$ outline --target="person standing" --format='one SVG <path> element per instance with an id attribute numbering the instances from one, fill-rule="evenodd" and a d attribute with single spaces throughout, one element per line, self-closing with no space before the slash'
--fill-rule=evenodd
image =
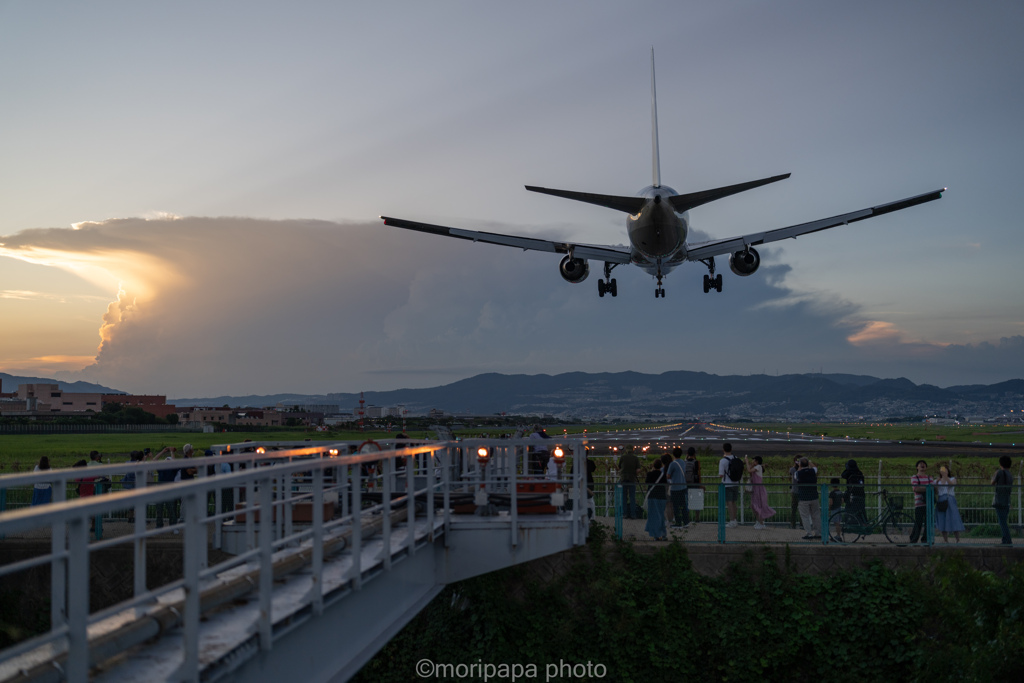
<path id="1" fill-rule="evenodd" d="M 735 528 L 738 524 L 738 499 L 739 485 L 742 478 L 743 464 L 739 459 L 732 455 L 732 444 L 727 442 L 722 445 L 723 455 L 719 463 L 719 469 L 718 473 L 721 481 L 724 485 L 724 491 L 727 510 L 728 522 L 726 526 Z"/>
<path id="2" fill-rule="evenodd" d="M 959 514 L 955 493 L 956 478 L 949 472 L 946 466 L 940 466 L 939 476 L 936 482 L 936 529 L 941 532 L 944 542 L 948 543 L 948 532 L 953 533 L 958 544 L 960 541 L 960 532 L 966 530 Z"/>
<path id="3" fill-rule="evenodd" d="M 635 501 L 638 477 L 639 460 L 634 451 L 634 447 L 628 446 L 620 458 L 618 464 L 623 494 L 623 513 L 625 518 L 632 519 L 640 517 Z"/>
<path id="4" fill-rule="evenodd" d="M 850 459 L 846 464 L 846 468 L 840 476 L 846 481 L 847 485 L 845 496 L 846 510 L 854 515 L 858 521 L 863 524 L 867 522 L 866 511 L 865 477 L 854 460 Z"/>
<path id="5" fill-rule="evenodd" d="M 757 520 L 754 529 L 767 529 L 765 521 L 776 514 L 775 510 L 769 506 L 766 487 L 763 483 L 763 458 L 758 455 L 753 458 L 754 463 L 752 465 L 746 455 L 744 461 L 750 479 L 751 491 L 751 505 Z"/>
<path id="6" fill-rule="evenodd" d="M 535 424 L 532 432 L 528 438 L 531 440 L 537 440 L 541 442 L 538 445 L 530 447 L 530 454 L 528 459 L 531 466 L 531 469 L 539 473 L 543 473 L 547 466 L 549 458 L 549 452 L 548 445 L 543 441 L 550 440 L 550 438 L 540 424 Z"/>
<path id="7" fill-rule="evenodd" d="M 688 508 L 693 523 L 699 523 L 701 511 L 703 510 L 704 490 L 701 480 L 700 462 L 696 457 L 696 452 L 694 447 L 689 447 L 687 451 L 686 464 L 686 470 L 688 489 Z M 691 498 L 696 494 L 699 498 L 699 508 Z"/>
<path id="8" fill-rule="evenodd" d="M 995 488 L 995 494 L 992 505 L 995 509 L 1002 534 L 1001 544 L 1011 545 L 1012 541 L 1008 521 L 1012 483 L 1012 475 L 1010 471 L 1011 463 L 1011 457 L 1004 455 L 999 458 L 1000 469 L 993 475 L 991 482 Z"/>
<path id="9" fill-rule="evenodd" d="M 174 524 L 177 518 L 176 500 L 163 500 L 156 503 L 156 528 L 163 528 L 165 515 L 170 525 Z M 179 467 L 173 466 L 157 470 L 156 475 L 158 485 L 169 485 L 179 479 Z M 165 447 L 154 456 L 155 461 L 166 455 L 165 460 L 173 462 L 176 449 L 175 447 Z"/>
<path id="10" fill-rule="evenodd" d="M 800 457 L 794 459 L 793 465 L 789 469 L 789 475 L 791 483 L 791 529 L 796 529 L 797 523 L 799 516 L 798 512 L 800 499 L 798 494 L 798 490 L 796 480 L 796 474 L 800 468 Z"/>
<path id="11" fill-rule="evenodd" d="M 799 468 L 795 475 L 795 479 L 799 498 L 799 512 L 805 533 L 801 538 L 807 540 L 821 538 L 819 521 L 820 517 L 820 506 L 817 482 L 817 469 L 808 458 L 804 457 L 799 460 Z"/>
<path id="12" fill-rule="evenodd" d="M 559 477 L 559 463 L 557 459 L 553 457 L 549 457 L 547 460 L 545 479 L 551 481 L 557 481 Z"/>
<path id="13" fill-rule="evenodd" d="M 687 499 L 687 488 L 685 462 L 682 458 L 682 451 L 681 447 L 674 447 L 672 454 L 673 459 L 668 470 L 668 478 L 670 482 L 670 495 L 674 512 L 674 521 L 673 528 L 681 528 L 690 526 L 690 518 Z"/>
<path id="14" fill-rule="evenodd" d="M 94 482 L 93 491 L 93 495 L 102 495 L 105 491 L 105 486 L 109 483 L 109 479 L 105 477 L 92 477 L 90 481 Z M 104 464 L 98 451 L 94 450 L 89 453 L 89 460 L 87 463 L 87 467 L 103 466 Z"/>
<path id="15" fill-rule="evenodd" d="M 645 481 L 648 485 L 647 501 L 647 521 L 644 529 L 651 535 L 654 540 L 667 540 L 667 533 L 665 519 L 666 496 L 665 491 L 665 476 L 660 459 L 653 462 L 651 471 L 648 472 Z"/>
<path id="16" fill-rule="evenodd" d="M 671 498 L 670 499 L 667 483 L 666 485 L 665 522 L 667 526 L 674 521 L 674 510 Z M 662 470 L 664 474 L 666 482 L 669 480 L 669 467 L 672 462 L 672 456 L 668 453 L 663 453 L 660 458 L 662 465 Z"/>
<path id="17" fill-rule="evenodd" d="M 39 482 L 34 485 L 31 504 L 32 506 L 49 504 L 52 500 L 52 484 L 49 482 Z M 47 456 L 42 456 L 37 464 L 34 468 L 35 472 L 50 470 L 51 467 Z"/>
<path id="18" fill-rule="evenodd" d="M 923 459 L 916 462 L 917 473 L 911 477 L 911 484 L 915 497 L 914 525 L 909 538 L 911 544 L 916 543 L 920 537 L 922 543 L 927 544 L 926 520 L 927 514 L 927 501 L 926 497 L 927 487 L 933 483 L 932 477 L 927 474 L 927 464 Z"/>

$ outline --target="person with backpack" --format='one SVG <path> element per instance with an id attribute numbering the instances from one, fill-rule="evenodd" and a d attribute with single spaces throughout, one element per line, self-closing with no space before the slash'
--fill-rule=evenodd
<path id="1" fill-rule="evenodd" d="M 727 527 L 738 527 L 738 508 L 739 486 L 742 479 L 744 468 L 742 460 L 732 454 L 732 444 L 726 441 L 722 446 L 723 454 L 719 464 L 719 475 L 723 485 L 728 517 Z"/>

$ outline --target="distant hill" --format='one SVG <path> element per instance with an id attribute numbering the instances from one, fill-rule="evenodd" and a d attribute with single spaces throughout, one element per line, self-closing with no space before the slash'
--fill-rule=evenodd
<path id="1" fill-rule="evenodd" d="M 22 384 L 57 384 L 62 391 L 81 393 L 122 394 L 128 393 L 101 385 L 82 381 L 66 382 L 49 378 L 28 377 L 11 375 L 7 373 L 0 372 L 0 380 L 2 384 L 3 391 L 9 393 L 16 391 L 18 386 Z"/>
<path id="2" fill-rule="evenodd" d="M 389 407 L 403 404 L 411 415 L 422 415 L 434 407 L 449 413 L 483 415 L 500 413 L 597 419 L 606 417 L 635 418 L 664 416 L 846 419 L 938 414 L 972 416 L 998 414 L 1006 400 L 1024 401 L 1024 380 L 1016 379 L 990 386 L 976 385 L 942 388 L 927 384 L 917 385 L 905 378 L 885 379 L 863 375 L 819 374 L 721 376 L 702 372 L 674 371 L 656 375 L 633 372 L 520 375 L 483 374 L 438 387 L 365 393 L 366 404 Z M 172 400 L 176 405 L 246 406 L 261 407 L 281 403 L 335 404 L 348 411 L 358 406 L 359 393 L 333 393 L 324 395 L 277 394 L 273 395 Z"/>

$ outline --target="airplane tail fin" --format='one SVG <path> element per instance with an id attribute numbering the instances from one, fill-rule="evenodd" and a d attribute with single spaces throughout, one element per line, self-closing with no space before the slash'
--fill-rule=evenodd
<path id="1" fill-rule="evenodd" d="M 658 132 L 656 91 L 655 80 L 655 70 L 654 49 L 652 45 L 651 52 L 651 74 L 652 114 L 652 171 L 653 179 L 652 183 L 654 187 L 661 187 L 660 170 L 660 162 Z"/>

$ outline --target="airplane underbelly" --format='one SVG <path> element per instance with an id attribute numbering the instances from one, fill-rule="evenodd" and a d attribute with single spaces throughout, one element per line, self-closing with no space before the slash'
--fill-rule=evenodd
<path id="1" fill-rule="evenodd" d="M 648 258 L 663 258 L 675 254 L 683 245 L 685 241 L 685 223 L 674 213 L 660 213 L 655 215 L 648 215 L 630 216 L 627 220 L 627 231 L 631 243 L 635 249 Z"/>

